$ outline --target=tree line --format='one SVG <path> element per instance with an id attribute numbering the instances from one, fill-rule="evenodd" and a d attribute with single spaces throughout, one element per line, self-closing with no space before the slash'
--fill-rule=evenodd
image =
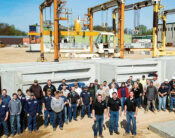
<path id="1" fill-rule="evenodd" d="M 18 29 L 16 29 L 14 25 L 10 25 L 6 23 L 0 23 L 0 35 L 4 35 L 15 36 L 26 36 L 27 35 L 26 32 L 22 31 Z"/>

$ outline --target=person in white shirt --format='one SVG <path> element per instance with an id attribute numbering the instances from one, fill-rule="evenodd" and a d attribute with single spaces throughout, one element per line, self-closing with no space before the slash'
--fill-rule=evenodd
<path id="1" fill-rule="evenodd" d="M 103 88 L 103 85 L 100 84 L 100 86 L 96 93 L 96 98 L 99 94 L 102 95 L 102 100 L 103 102 L 106 98 L 106 93 Z"/>
<path id="2" fill-rule="evenodd" d="M 106 93 L 106 96 L 109 96 L 109 86 L 107 85 L 107 81 L 104 81 L 103 84 L 103 89 Z"/>
<path id="3" fill-rule="evenodd" d="M 64 96 L 67 97 L 70 92 L 67 88 L 67 86 L 65 85 L 62 86 L 62 91 Z"/>
<path id="4" fill-rule="evenodd" d="M 109 91 L 109 95 L 111 99 L 112 97 L 112 93 L 115 92 L 118 94 L 118 92 L 116 88 L 115 89 L 115 84 L 113 82 L 111 85 L 111 89 Z"/>
<path id="5" fill-rule="evenodd" d="M 77 84 L 73 86 L 75 87 L 75 91 L 76 92 L 79 94 L 80 97 L 82 90 L 82 89 L 78 87 L 78 84 Z"/>

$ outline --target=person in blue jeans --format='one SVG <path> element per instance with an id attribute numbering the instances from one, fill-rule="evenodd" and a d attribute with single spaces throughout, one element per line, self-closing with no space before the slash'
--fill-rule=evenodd
<path id="1" fill-rule="evenodd" d="M 26 126 L 25 125 L 25 116 L 26 118 L 25 113 L 25 108 L 26 98 L 24 94 L 23 94 L 21 89 L 18 89 L 17 93 L 18 97 L 18 100 L 20 100 L 22 106 L 22 110 L 20 115 L 20 119 L 21 123 L 20 121 L 21 125 L 21 130 L 24 131 Z"/>
<path id="2" fill-rule="evenodd" d="M 98 94 L 100 95 L 97 95 L 97 99 L 93 105 L 92 108 L 92 114 L 94 121 L 94 138 L 97 138 L 98 129 L 99 127 L 99 136 L 102 137 L 103 137 L 102 133 L 103 129 L 102 130 L 103 126 L 104 118 L 104 112 L 105 114 L 105 120 L 107 117 L 107 109 L 106 102 L 104 101 L 102 101 L 102 95 Z"/>
<path id="3" fill-rule="evenodd" d="M 80 96 L 81 98 L 80 97 L 81 101 L 82 108 L 81 113 L 81 119 L 83 119 L 85 113 L 85 109 L 87 109 L 88 118 L 91 118 L 90 106 L 92 103 L 92 96 L 90 92 L 88 91 L 88 87 L 86 86 L 85 85 L 84 90 L 81 94 Z"/>
<path id="4" fill-rule="evenodd" d="M 10 119 L 11 129 L 11 133 L 13 137 L 15 134 L 15 125 L 16 127 L 15 123 L 16 121 L 17 127 L 17 132 L 20 136 L 21 132 L 21 128 L 20 115 L 22 110 L 22 106 L 20 100 L 17 99 L 17 94 L 15 93 L 13 93 L 12 98 L 9 102 L 8 105 L 9 110 L 10 114 Z"/>
<path id="5" fill-rule="evenodd" d="M 125 101 L 125 106 L 124 115 L 125 115 L 127 119 L 127 123 L 126 134 L 129 134 L 130 132 L 131 125 L 131 121 L 132 119 L 133 130 L 132 134 L 135 135 L 136 135 L 136 118 L 138 110 L 138 105 L 136 99 L 134 97 L 134 93 L 132 90 L 130 93 L 130 97 L 126 99 L 128 100 Z"/>
<path id="6" fill-rule="evenodd" d="M 32 92 L 30 95 L 30 99 L 27 101 L 26 102 L 25 110 L 28 118 L 28 129 L 29 133 L 31 133 L 33 129 L 36 133 L 37 129 L 37 116 L 39 116 L 40 111 L 40 107 L 38 106 L 40 106 L 37 100 L 35 98 L 34 100 L 34 95 Z"/>
<path id="7" fill-rule="evenodd" d="M 173 86 L 170 91 L 171 98 L 170 99 L 170 112 L 173 112 L 173 109 L 175 105 L 175 84 L 174 82 Z"/>
<path id="8" fill-rule="evenodd" d="M 50 125 L 54 126 L 53 125 L 53 112 L 51 108 L 51 101 L 53 97 L 52 96 L 52 90 L 51 89 L 47 89 L 46 95 L 44 96 L 43 101 L 44 115 L 44 123 L 45 129 L 48 125 L 48 115 L 49 117 Z"/>
<path id="9" fill-rule="evenodd" d="M 60 91 L 59 93 L 60 97 L 64 99 L 64 103 L 63 116 L 64 123 L 68 124 L 67 117 L 67 99 L 65 95 L 64 97 L 63 91 Z M 64 86 L 63 85 L 63 87 L 64 87 Z"/>
<path id="10" fill-rule="evenodd" d="M 122 82 L 121 86 L 118 91 L 118 96 L 121 101 L 122 112 L 124 109 L 124 105 L 125 101 L 129 96 L 128 88 L 126 87 L 125 82 Z"/>
<path id="11" fill-rule="evenodd" d="M 8 129 L 7 122 L 9 113 L 8 110 L 8 106 L 7 105 L 3 103 L 2 98 L 0 95 L 0 129 L 2 125 L 3 126 L 3 130 L 4 132 L 5 138 L 7 138 L 9 133 L 8 134 Z M 1 131 L 0 134 L 1 136 Z"/>
<path id="12" fill-rule="evenodd" d="M 51 107 L 53 111 L 53 131 L 56 131 L 57 125 L 59 122 L 59 126 L 60 130 L 63 130 L 63 120 L 62 115 L 65 103 L 64 105 L 64 99 L 61 97 L 60 96 L 59 92 L 56 92 L 55 95 L 56 96 L 52 98 L 51 103 Z"/>
<path id="13" fill-rule="evenodd" d="M 72 87 L 71 90 L 71 92 L 69 93 L 67 98 L 69 106 L 69 122 L 71 122 L 72 116 L 72 109 L 73 111 L 73 118 L 76 122 L 77 120 L 77 108 L 79 104 L 79 100 L 80 98 L 77 92 L 75 92 L 75 87 Z"/>
<path id="14" fill-rule="evenodd" d="M 140 88 L 139 87 L 138 83 L 136 82 L 135 82 L 131 91 L 135 92 L 134 93 L 134 97 L 137 101 L 139 109 L 140 107 L 141 109 L 141 95 L 142 93 Z"/>
<path id="15" fill-rule="evenodd" d="M 160 111 L 162 107 L 163 104 L 163 111 L 165 111 L 166 105 L 166 101 L 168 92 L 166 88 L 165 89 L 165 84 L 162 84 L 158 91 L 159 99 L 159 106 L 158 111 Z"/>
<path id="16" fill-rule="evenodd" d="M 112 93 L 112 98 L 109 99 L 108 104 L 108 113 L 110 120 L 110 125 L 109 129 L 110 135 L 113 135 L 113 131 L 118 135 L 119 135 L 118 128 L 119 114 L 121 117 L 121 102 L 119 98 L 117 97 L 117 93 L 115 92 Z"/>

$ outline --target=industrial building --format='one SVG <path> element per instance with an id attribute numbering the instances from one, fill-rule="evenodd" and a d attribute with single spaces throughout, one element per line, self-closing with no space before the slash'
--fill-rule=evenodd
<path id="1" fill-rule="evenodd" d="M 166 45 L 171 46 L 175 46 L 175 22 L 171 23 L 167 23 L 166 28 Z M 163 28 L 162 30 L 163 26 L 162 24 L 159 24 L 158 29 L 158 42 L 162 42 L 162 32 Z"/>

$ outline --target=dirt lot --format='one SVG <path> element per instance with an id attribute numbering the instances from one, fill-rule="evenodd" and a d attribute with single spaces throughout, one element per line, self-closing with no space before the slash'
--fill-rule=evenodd
<path id="1" fill-rule="evenodd" d="M 4 48 L 0 48 L 0 64 L 16 63 L 31 62 L 36 62 L 37 58 L 41 55 L 40 54 L 39 52 L 25 52 L 30 48 L 17 48 L 11 47 L 8 47 Z M 150 55 L 136 54 L 127 54 L 126 53 L 125 58 L 141 59 L 145 58 L 149 58 L 151 57 Z M 46 53 L 45 56 L 46 57 L 48 61 L 53 61 L 54 59 L 54 54 L 52 53 Z M 60 59 L 63 60 L 68 60 L 66 59 Z"/>
<path id="2" fill-rule="evenodd" d="M 57 137 L 64 138 L 93 138 L 93 129 L 92 131 L 93 124 L 93 120 L 86 117 L 82 120 L 78 117 L 78 121 L 73 121 L 67 125 L 64 125 L 64 129 L 62 130 L 61 131 L 58 127 L 54 133 L 51 126 L 49 126 L 46 128 L 45 128 L 42 126 L 40 127 L 38 132 L 37 133 L 33 132 L 32 134 L 29 134 L 27 130 L 21 135 L 23 136 L 17 136 L 16 134 L 15 138 L 59 138 Z M 125 135 L 126 119 L 126 118 L 122 113 L 122 117 L 119 120 L 119 127 L 120 137 L 127 138 L 160 138 L 160 136 L 154 133 L 149 130 L 148 129 L 149 124 L 158 122 L 162 122 L 175 119 L 175 114 L 173 113 L 169 113 L 168 111 L 164 112 L 163 111 L 155 113 L 152 113 L 150 110 L 148 113 L 144 113 L 144 109 L 140 109 L 137 118 L 137 135 L 135 136 L 129 135 Z M 117 136 L 118 135 L 113 134 L 113 136 L 110 136 L 109 133 L 109 122 L 108 118 L 105 122 L 106 129 L 103 132 L 104 137 L 107 138 L 113 138 Z"/>

